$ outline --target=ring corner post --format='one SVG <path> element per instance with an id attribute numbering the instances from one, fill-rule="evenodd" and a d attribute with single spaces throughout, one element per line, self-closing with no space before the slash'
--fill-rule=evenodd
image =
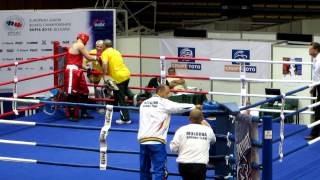
<path id="1" fill-rule="evenodd" d="M 272 117 L 270 116 L 264 116 L 263 119 L 263 142 L 262 159 L 263 169 L 262 176 L 262 180 L 272 180 L 272 173 L 273 175 L 272 168 Z"/>

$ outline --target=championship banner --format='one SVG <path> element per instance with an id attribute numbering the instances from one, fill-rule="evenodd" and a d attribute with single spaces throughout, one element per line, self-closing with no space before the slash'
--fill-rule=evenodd
<path id="1" fill-rule="evenodd" d="M 160 38 L 160 56 L 168 56 L 212 58 L 237 59 L 245 59 L 249 61 L 246 64 L 246 77 L 269 79 L 271 76 L 271 64 L 263 63 L 251 63 L 250 60 L 271 60 L 271 49 L 272 43 L 268 42 L 239 41 L 219 40 L 189 39 L 181 38 Z M 240 72 L 240 64 L 237 62 L 215 62 L 213 61 L 209 62 L 201 61 L 183 60 L 171 61 L 167 61 L 167 68 L 171 67 L 175 67 L 178 75 L 194 75 L 199 76 L 222 77 L 240 77 L 239 70 Z"/>
<path id="2" fill-rule="evenodd" d="M 61 45 L 67 47 L 76 41 L 76 37 L 79 32 L 85 32 L 90 35 L 90 39 L 87 45 L 88 50 L 94 48 L 96 39 L 112 39 L 115 45 L 116 36 L 115 21 L 115 10 L 91 10 L 79 9 L 77 10 L 56 10 L 4 11 L 0 11 L 0 32 L 1 36 L 0 43 L 0 63 L 3 64 L 45 56 L 53 56 L 53 41 L 59 41 Z M 48 72 L 52 72 L 54 68 L 52 59 L 35 62 L 22 65 L 18 65 L 18 70 L 17 74 L 18 78 L 30 76 Z M 53 86 L 53 76 L 48 76 L 37 79 L 18 83 L 18 94 L 30 92 L 41 89 L 48 88 Z M 13 79 L 14 67 L 9 67 L 5 68 L 0 68 L 0 81 L 7 81 Z M 0 89 L 5 89 L 12 88 L 12 86 L 0 86 Z"/>

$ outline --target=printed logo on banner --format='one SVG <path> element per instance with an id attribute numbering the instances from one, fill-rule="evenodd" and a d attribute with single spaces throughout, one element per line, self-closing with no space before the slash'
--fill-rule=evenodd
<path id="1" fill-rule="evenodd" d="M 248 50 L 243 50 L 233 49 L 232 52 L 232 59 L 247 59 L 249 60 L 250 58 L 250 51 Z M 232 64 L 239 64 L 237 65 L 241 64 L 238 62 L 234 62 L 236 61 L 232 62 Z M 245 65 L 250 65 L 249 61 L 248 63 L 246 61 Z"/>
<path id="2" fill-rule="evenodd" d="M 97 18 L 98 19 L 94 19 L 93 22 L 93 28 L 98 29 L 104 29 L 106 27 L 106 23 L 105 19 Z"/>
<path id="3" fill-rule="evenodd" d="M 18 48 L 20 49 L 16 49 L 17 52 L 28 52 L 28 49 L 24 49 Z"/>
<path id="4" fill-rule="evenodd" d="M 3 45 L 13 45 L 15 43 L 13 42 L 2 42 Z"/>
<path id="5" fill-rule="evenodd" d="M 176 68 L 174 69 L 178 69 L 193 70 L 200 70 L 202 69 L 202 65 L 197 63 L 171 63 L 171 67 Z"/>
<path id="6" fill-rule="evenodd" d="M 42 40 L 41 43 L 41 45 L 47 45 L 47 44 L 46 40 Z"/>
<path id="7" fill-rule="evenodd" d="M 14 49 L 6 49 L 6 52 L 14 52 Z"/>
<path id="8" fill-rule="evenodd" d="M 245 71 L 248 73 L 256 73 L 257 71 L 257 70 L 256 66 L 254 66 L 250 65 L 250 50 L 233 49 L 232 52 L 232 59 L 246 59 L 249 61 L 245 63 Z M 224 71 L 227 72 L 240 72 L 240 63 L 238 62 L 233 61 L 232 64 L 233 65 L 225 65 L 224 67 Z"/>
<path id="9" fill-rule="evenodd" d="M 37 49 L 30 49 L 30 52 L 37 52 L 39 50 Z"/>
<path id="10" fill-rule="evenodd" d="M 20 41 L 19 42 L 15 42 L 15 45 L 22 45 L 24 43 Z"/>
<path id="11" fill-rule="evenodd" d="M 23 30 L 25 24 L 24 20 L 21 16 L 15 15 L 14 16 L 10 16 L 6 18 L 5 23 L 5 27 L 8 31 L 8 36 L 14 36 L 21 35 L 21 30 Z"/>
<path id="12" fill-rule="evenodd" d="M 54 50 L 52 49 L 42 49 L 40 50 L 44 52 L 48 51 L 49 52 Z"/>
<path id="13" fill-rule="evenodd" d="M 0 53 L 3 52 L 2 48 L 1 50 L 0 48 Z"/>
<path id="14" fill-rule="evenodd" d="M 30 42 L 26 42 L 26 44 L 38 44 L 38 42 L 36 41 L 28 41 Z"/>
<path id="15" fill-rule="evenodd" d="M 184 57 L 188 58 L 189 57 L 194 58 L 195 56 L 195 48 L 191 47 L 178 47 L 178 57 Z M 178 60 L 178 62 L 195 62 L 195 60 L 185 59 L 181 60 Z"/>
<path id="16" fill-rule="evenodd" d="M 64 41 L 62 41 L 62 44 L 69 44 L 71 42 L 67 40 Z"/>
<path id="17" fill-rule="evenodd" d="M 2 58 L 3 61 L 13 61 L 15 59 L 11 58 Z"/>

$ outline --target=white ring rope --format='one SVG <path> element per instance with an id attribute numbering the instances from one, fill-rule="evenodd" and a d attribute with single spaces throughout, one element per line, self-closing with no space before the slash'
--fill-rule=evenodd
<path id="1" fill-rule="evenodd" d="M 253 78 L 249 78 L 243 77 L 245 78 L 238 77 L 240 78 L 235 77 L 237 78 L 220 77 L 209 77 L 210 80 L 223 81 L 240 81 L 244 80 L 250 82 L 274 82 L 291 83 L 313 83 L 313 81 L 309 80 L 293 80 L 277 79 L 263 79 Z"/>
<path id="2" fill-rule="evenodd" d="M 315 126 L 319 125 L 320 124 L 320 120 L 318 120 L 312 123 L 307 125 L 308 130 L 309 129 L 314 127 Z"/>
<path id="3" fill-rule="evenodd" d="M 234 96 L 239 96 L 242 94 L 240 93 L 235 93 L 219 92 L 208 92 L 208 94 L 213 95 L 217 95 Z M 286 99 L 298 99 L 315 100 L 316 98 L 316 97 L 300 96 L 286 96 Z M 246 94 L 243 96 L 252 97 L 256 97 L 267 98 L 276 97 L 276 95 L 270 95 L 254 94 Z"/>
<path id="4" fill-rule="evenodd" d="M 7 144 L 23 145 L 31 146 L 35 146 L 38 144 L 35 142 L 19 141 L 14 140 L 10 140 L 0 139 L 0 143 Z"/>
<path id="5" fill-rule="evenodd" d="M 277 113 L 281 113 L 281 110 L 279 109 L 265 109 L 253 108 L 248 109 L 252 111 L 266 112 Z M 312 111 L 304 111 L 299 113 L 303 114 L 314 114 L 314 112 Z M 292 113 L 296 111 L 294 110 L 285 110 L 282 112 L 287 113 Z"/>
<path id="6" fill-rule="evenodd" d="M 37 163 L 37 160 L 31 159 L 19 158 L 5 157 L 0 157 L 0 161 L 16 162 L 29 163 Z"/>
<path id="7" fill-rule="evenodd" d="M 17 125 L 33 126 L 36 126 L 36 122 L 19 121 L 11 120 L 6 120 L 0 119 L 0 123 L 6 124 Z"/>
<path id="8" fill-rule="evenodd" d="M 313 65 L 313 63 L 311 62 L 302 62 L 280 61 L 261 60 L 255 59 L 256 60 L 251 60 L 233 59 L 217 58 L 210 58 L 210 61 L 223 62 L 244 62 L 257 63 L 261 63 L 278 64 L 294 64 L 309 65 Z"/>

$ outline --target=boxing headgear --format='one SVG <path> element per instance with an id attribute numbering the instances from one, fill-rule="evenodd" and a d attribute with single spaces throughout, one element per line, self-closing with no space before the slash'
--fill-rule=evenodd
<path id="1" fill-rule="evenodd" d="M 83 43 L 85 46 L 86 44 L 87 43 L 89 39 L 89 35 L 86 33 L 82 32 L 77 35 L 77 39 L 80 39 Z"/>

